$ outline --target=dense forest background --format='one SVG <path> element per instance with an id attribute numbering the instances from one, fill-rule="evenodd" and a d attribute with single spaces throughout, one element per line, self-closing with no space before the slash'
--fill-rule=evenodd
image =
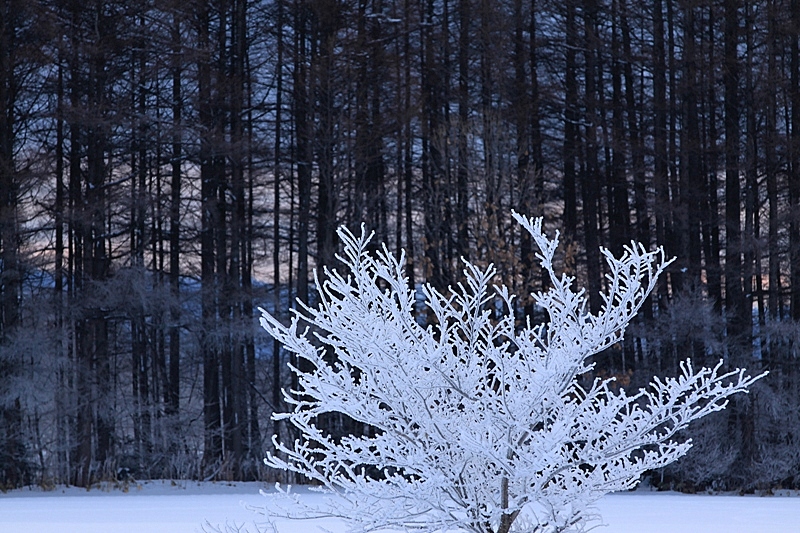
<path id="1" fill-rule="evenodd" d="M 622 344 L 598 356 L 595 377 L 615 377 L 620 386 L 639 387 L 656 375 L 676 375 L 682 359 L 771 371 L 750 393 L 692 430 L 697 448 L 675 466 L 653 474 L 651 482 L 672 487 L 747 490 L 800 486 L 800 25 L 800 2 L 793 0 L 652 0 L 48 0 L 0 0 L 0 488 L 136 478 L 275 479 L 260 463 L 274 433 L 289 431 L 268 417 L 285 406 L 279 389 L 291 386 L 287 355 L 258 329 L 255 308 L 261 306 L 286 317 L 294 299 L 314 302 L 314 271 L 335 263 L 337 225 L 366 226 L 392 249 L 406 248 L 410 285 L 427 281 L 444 290 L 460 278 L 459 258 L 498 265 L 501 280 L 521 294 L 546 287 L 527 238 L 511 220 L 510 209 L 546 217 L 548 230 L 562 230 L 561 264 L 587 287 L 593 309 L 605 282 L 600 244 L 619 254 L 631 238 L 678 257 Z M 523 298 L 516 314 L 544 321 L 545 313 Z M 323 420 L 335 433 L 359 430 L 348 420 Z"/>

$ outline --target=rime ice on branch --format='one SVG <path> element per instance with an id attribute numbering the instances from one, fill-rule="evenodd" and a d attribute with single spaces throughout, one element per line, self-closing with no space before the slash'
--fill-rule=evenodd
<path id="1" fill-rule="evenodd" d="M 587 358 L 621 340 L 625 329 L 668 264 L 661 249 L 652 253 L 633 243 L 619 259 L 602 249 L 608 267 L 607 290 L 599 314 L 588 313 L 584 290 L 572 290 L 574 278 L 555 272 L 552 261 L 559 241 L 543 235 L 542 222 L 513 213 L 539 246 L 538 258 L 550 277 L 551 289 L 534 295 L 535 301 L 550 314 L 546 325 L 515 327 L 513 297 L 506 287 L 491 285 L 496 270 L 465 263 L 465 281 L 446 295 L 427 285 L 422 288 L 436 326 L 421 327 L 412 316 L 415 298 L 403 273 L 404 257 L 396 259 L 385 246 L 373 255 L 366 250 L 372 236 L 357 236 L 339 228 L 347 274 L 326 270 L 317 308 L 304 307 L 287 327 L 262 310 L 261 326 L 305 362 L 295 369 L 299 390 L 283 394 L 294 411 L 273 416 L 289 422 L 303 437 L 293 443 L 275 442 L 277 455 L 269 454 L 265 461 L 268 466 L 300 473 L 334 496 L 328 508 L 302 509 L 295 517 L 340 516 L 348 520 L 354 532 L 386 528 L 425 532 L 459 529 L 481 533 L 582 531 L 593 516 L 586 510 L 605 493 L 633 488 L 644 471 L 664 466 L 684 455 L 691 445 L 675 435 L 691 421 L 724 408 L 729 395 L 743 391 L 759 377 L 748 377 L 742 369 L 722 373 L 720 366 L 695 370 L 687 360 L 679 377 L 655 381 L 639 391 L 611 390 L 609 380 L 598 379 L 584 389 L 577 378 L 592 368 Z M 336 440 L 314 421 L 324 413 L 341 413 L 369 427 L 368 436 L 353 435 Z M 495 302 L 498 297 L 506 313 L 497 319 Z"/>

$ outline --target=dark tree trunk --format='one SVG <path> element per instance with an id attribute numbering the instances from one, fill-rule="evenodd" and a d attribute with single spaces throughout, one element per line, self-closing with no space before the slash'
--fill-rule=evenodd
<path id="1" fill-rule="evenodd" d="M 0 30 L 0 340 L 5 338 L 18 322 L 22 275 L 20 261 L 20 237 L 18 223 L 18 206 L 19 186 L 15 158 L 16 141 L 17 97 L 19 90 L 19 82 L 15 71 L 18 61 L 16 35 L 18 31 L 15 11 L 22 8 L 16 2 L 5 0 L 0 6 L 1 21 Z"/>
<path id="2" fill-rule="evenodd" d="M 696 48 L 696 8 L 689 6 L 684 10 L 684 70 L 682 80 L 683 121 L 685 125 L 681 133 L 681 163 L 679 197 L 679 205 L 674 219 L 676 239 L 679 244 L 678 255 L 679 268 L 687 274 L 673 272 L 673 286 L 676 291 L 682 290 L 685 281 L 689 287 L 699 287 L 701 262 L 699 213 L 703 179 L 698 112 L 698 87 L 697 76 L 699 59 Z"/>
<path id="3" fill-rule="evenodd" d="M 612 59 L 611 66 L 612 88 L 612 120 L 611 149 L 612 153 L 609 185 L 610 193 L 608 197 L 608 220 L 610 249 L 616 254 L 620 254 L 631 238 L 630 225 L 630 206 L 628 190 L 626 155 L 628 148 L 625 128 L 622 81 L 623 71 L 620 46 L 619 29 L 624 16 L 616 0 L 612 4 L 613 17 L 612 32 Z M 629 118 L 629 123 L 635 126 L 636 120 L 635 115 Z"/>
<path id="4" fill-rule="evenodd" d="M 86 342 L 83 318 L 75 317 L 72 321 L 72 357 L 75 370 L 74 375 L 77 407 L 74 420 L 75 447 L 73 455 L 74 459 L 72 484 L 88 488 L 91 482 L 93 420 L 90 381 L 90 361 L 86 360 L 84 346 Z M 76 305 L 85 286 L 84 279 L 84 236 L 86 232 L 83 209 L 82 178 L 82 158 L 84 150 L 84 129 L 73 112 L 70 116 L 69 131 L 69 228 L 69 306 Z M 70 42 L 69 73 L 69 102 L 72 110 L 80 109 L 82 96 L 81 91 L 84 75 L 81 69 L 78 41 L 79 14 L 76 8 L 70 12 L 72 26 L 76 29 Z"/>
<path id="5" fill-rule="evenodd" d="M 570 247 L 577 237 L 577 171 L 576 167 L 579 150 L 579 123 L 577 69 L 578 29 L 575 2 L 566 2 L 565 30 L 566 34 L 565 94 L 563 159 L 564 231 L 565 246 Z M 568 258 L 566 268 L 571 271 L 574 267 L 574 258 Z"/>
<path id="6" fill-rule="evenodd" d="M 200 139 L 201 223 L 201 350 L 203 362 L 203 401 L 204 439 L 203 465 L 204 475 L 213 475 L 222 457 L 222 445 L 219 372 L 220 364 L 218 335 L 214 333 L 217 326 L 217 294 L 215 233 L 220 222 L 220 209 L 217 194 L 219 188 L 217 166 L 218 157 L 215 153 L 217 141 L 211 98 L 212 87 L 209 26 L 210 22 L 209 3 L 202 3 L 197 14 L 198 42 L 203 53 L 198 60 L 199 121 L 205 133 Z"/>
<path id="7" fill-rule="evenodd" d="M 522 7 L 522 0 L 515 0 L 513 14 L 515 21 L 513 43 L 514 87 L 512 105 L 514 109 L 516 134 L 516 187 L 518 191 L 517 207 L 514 208 L 527 215 L 534 214 L 535 197 L 534 182 L 536 173 L 532 155 L 530 124 L 531 105 L 526 68 L 530 55 L 525 53 L 525 46 L 523 34 L 524 18 Z M 533 266 L 535 259 L 530 233 L 523 230 L 521 234 L 520 247 L 520 271 L 522 282 L 518 291 L 522 302 L 525 316 L 532 317 L 534 304 L 528 295 L 533 292 Z M 532 18 L 536 14 L 531 12 Z"/>
<path id="8" fill-rule="evenodd" d="M 244 106 L 245 102 L 245 69 L 247 53 L 246 31 L 247 13 L 245 0 L 234 0 L 232 4 L 230 58 L 232 75 L 229 83 L 231 148 L 229 157 L 231 164 L 231 190 L 232 196 L 230 234 L 230 253 L 226 292 L 233 296 L 231 301 L 230 380 L 226 393 L 230 416 L 224 423 L 230 434 L 231 445 L 229 459 L 233 473 L 238 479 L 242 479 L 242 464 L 245 454 L 246 434 L 249 428 L 247 403 L 248 389 L 245 377 L 245 355 L 246 333 L 241 329 L 245 318 L 244 311 L 245 301 L 250 301 L 253 295 L 243 292 L 243 275 L 246 269 L 246 196 L 245 185 L 246 147 Z"/>
<path id="9" fill-rule="evenodd" d="M 631 169 L 634 180 L 634 209 L 636 220 L 636 240 L 649 248 L 651 241 L 650 214 L 648 209 L 646 171 L 644 160 L 644 149 L 640 124 L 638 116 L 641 112 L 642 104 L 637 105 L 634 86 L 635 80 L 632 67 L 631 31 L 629 21 L 629 9 L 626 0 L 620 0 L 620 29 L 623 52 L 623 67 L 625 82 L 625 100 L 631 156 Z M 649 313 L 646 307 L 645 314 Z"/>
<path id="10" fill-rule="evenodd" d="M 422 97 L 421 138 L 422 189 L 424 204 L 424 216 L 425 230 L 424 235 L 425 267 L 427 280 L 439 289 L 443 289 L 448 282 L 442 262 L 442 252 L 445 248 L 445 244 L 442 240 L 442 210 L 441 155 L 434 137 L 440 133 L 441 122 L 439 97 L 440 83 L 436 60 L 436 52 L 441 44 L 434 35 L 435 21 L 435 8 L 433 0 L 425 0 L 421 3 L 422 15 L 425 24 L 422 29 L 421 56 L 421 85 Z"/>
<path id="11" fill-rule="evenodd" d="M 724 109 L 725 115 L 725 204 L 726 251 L 725 270 L 725 296 L 726 318 L 730 337 L 739 336 L 743 347 L 750 341 L 748 332 L 751 328 L 750 311 L 747 307 L 742 288 L 742 249 L 740 219 L 741 215 L 741 198 L 739 158 L 740 154 L 739 97 L 739 63 L 737 50 L 739 42 L 739 31 L 738 0 L 725 0 L 725 50 L 723 80 L 725 95 Z"/>
<path id="12" fill-rule="evenodd" d="M 169 348 L 169 368 L 167 414 L 175 417 L 180 411 L 180 364 L 181 346 L 180 325 L 181 319 L 180 260 L 182 180 L 183 146 L 182 119 L 183 115 L 182 88 L 182 68 L 183 56 L 181 42 L 182 16 L 177 6 L 172 18 L 171 35 L 171 78 L 172 102 L 172 150 L 170 164 L 171 170 L 170 195 L 170 226 L 169 241 L 170 245 L 169 264 L 169 277 L 172 300 L 170 307 Z"/>
<path id="13" fill-rule="evenodd" d="M 597 45 L 596 28 L 597 6 L 594 0 L 585 0 L 584 7 L 585 100 L 585 127 L 584 167 L 581 178 L 581 190 L 587 270 L 587 282 L 590 308 L 593 313 L 599 312 L 602 303 L 600 295 L 601 281 L 599 246 L 598 201 L 600 194 L 600 174 L 596 133 L 598 119 L 597 115 L 596 74 L 597 63 L 596 52 Z"/>
<path id="14" fill-rule="evenodd" d="M 777 129 L 777 106 L 776 91 L 767 90 L 766 94 L 767 98 L 766 121 L 766 137 L 764 145 L 764 150 L 767 196 L 769 217 L 768 222 L 768 264 L 769 294 L 768 299 L 769 315 L 771 319 L 776 320 L 781 316 L 782 301 L 780 291 L 780 269 L 781 265 L 778 236 L 779 220 L 778 178 L 779 164 L 776 157 L 776 152 L 778 140 Z M 777 55 L 779 51 L 776 32 L 777 17 L 775 0 L 770 0 L 769 4 L 768 65 L 767 79 L 770 86 L 777 84 L 780 77 L 777 68 Z"/>
<path id="15" fill-rule="evenodd" d="M 340 8 L 335 1 L 325 0 L 316 3 L 314 11 L 314 33 L 319 42 L 319 53 L 316 57 L 315 79 L 319 113 L 318 133 L 314 143 L 317 148 L 318 176 L 318 190 L 316 210 L 316 232 L 317 244 L 316 265 L 320 279 L 323 279 L 323 267 L 333 265 L 337 239 L 336 232 L 336 209 L 337 199 L 335 195 L 334 174 L 334 162 L 335 130 L 337 119 L 334 109 L 336 88 L 334 79 L 335 40 Z M 356 133 L 357 137 L 355 151 L 357 156 L 364 153 L 363 136 L 371 134 L 369 124 L 359 124 L 357 120 Z M 363 206 L 361 195 L 365 189 L 356 185 L 356 210 Z M 360 77 L 363 91 L 366 67 L 366 58 Z M 363 97 L 357 105 L 360 112 L 365 112 Z M 371 229 L 377 228 L 371 219 L 368 223 Z M 357 172 L 364 166 L 356 161 Z M 363 16 L 359 17 L 359 26 L 363 25 Z M 363 35 L 358 38 L 367 39 Z M 353 221 L 358 223 L 364 219 Z"/>
<path id="16" fill-rule="evenodd" d="M 20 185 L 15 152 L 23 140 L 17 139 L 18 125 L 17 107 L 21 81 L 16 70 L 23 60 L 18 54 L 21 43 L 17 42 L 17 34 L 26 19 L 23 6 L 14 1 L 6 0 L 0 3 L 0 346 L 5 345 L 13 335 L 19 324 L 22 293 L 23 272 L 20 254 L 21 238 L 19 222 L 19 205 Z M 30 482 L 26 461 L 26 451 L 22 431 L 23 414 L 18 391 L 7 386 L 10 377 L 21 371 L 22 359 L 19 354 L 4 354 L 0 363 L 0 388 L 4 396 L 0 402 L 0 453 L 4 457 L 0 461 L 0 487 L 13 488 Z"/>
<path id="17" fill-rule="evenodd" d="M 790 161 L 788 180 L 790 209 L 791 214 L 789 233 L 789 251 L 791 298 L 791 317 L 795 320 L 800 320 L 800 221 L 797 216 L 800 211 L 800 46 L 798 34 L 794 33 L 790 39 L 790 68 L 789 93 L 791 102 L 790 131 L 789 147 Z M 791 22 L 794 28 L 800 28 L 800 0 L 791 0 Z"/>
<path id="18" fill-rule="evenodd" d="M 294 112 L 293 112 L 295 136 L 295 154 L 297 169 L 298 218 L 297 237 L 297 297 L 303 302 L 309 302 L 309 240 L 310 222 L 312 162 L 311 108 L 309 103 L 308 86 L 310 79 L 308 71 L 307 42 L 307 12 L 299 2 L 295 7 L 295 45 L 293 99 Z"/>
<path id="19" fill-rule="evenodd" d="M 668 134 L 667 113 L 668 109 L 667 94 L 667 79 L 665 31 L 664 26 L 664 9 L 662 0 L 655 0 L 653 7 L 653 46 L 654 78 L 653 82 L 654 106 L 653 140 L 654 146 L 654 168 L 653 179 L 655 191 L 654 209 L 656 230 L 656 242 L 662 246 L 668 246 L 668 236 L 671 231 L 671 201 L 669 192 L 668 171 L 669 156 L 668 151 Z M 660 311 L 667 303 L 667 276 L 663 276 L 658 288 L 658 304 Z"/>
<path id="20" fill-rule="evenodd" d="M 469 0 L 459 0 L 459 9 L 458 80 L 458 110 L 456 192 L 456 214 L 457 252 L 460 256 L 468 259 L 471 255 L 469 248 L 469 188 L 468 183 L 470 169 L 469 152 L 467 141 L 470 113 L 470 100 L 469 79 L 470 75 L 469 60 L 470 56 L 471 12 Z"/>
<path id="21" fill-rule="evenodd" d="M 404 200 L 404 215 L 406 239 L 406 264 L 405 273 L 408 278 L 410 289 L 415 290 L 416 281 L 414 267 L 415 248 L 414 243 L 415 238 L 413 230 L 412 200 L 415 192 L 413 178 L 412 150 L 413 136 L 411 106 L 411 87 L 412 83 L 411 70 L 411 58 L 409 18 L 405 16 L 403 36 L 403 47 L 405 58 L 403 97 L 404 106 L 407 111 L 403 119 L 403 174 L 405 199 Z M 407 14 L 410 9 L 410 0 L 404 0 L 404 9 Z"/>
<path id="22" fill-rule="evenodd" d="M 722 293 L 722 269 L 720 255 L 720 237 L 718 183 L 718 171 L 717 98 L 715 73 L 704 70 L 704 75 L 708 86 L 705 109 L 703 115 L 706 125 L 703 129 L 704 135 L 704 192 L 701 206 L 702 210 L 703 244 L 708 293 L 716 311 L 721 313 L 723 300 Z M 708 11 L 708 36 L 706 44 L 709 51 L 707 61 L 709 65 L 715 64 L 715 27 L 714 10 L 712 6 Z"/>
<path id="23" fill-rule="evenodd" d="M 276 68 L 277 72 L 276 83 L 276 106 L 274 132 L 273 196 L 272 231 L 273 305 L 273 314 L 278 317 L 283 307 L 281 300 L 281 243 L 280 224 L 281 190 L 283 175 L 282 168 L 283 140 L 282 136 L 283 118 L 284 76 L 284 36 L 285 10 L 283 0 L 278 0 L 277 7 L 276 25 L 277 55 Z M 282 403 L 281 390 L 282 385 L 281 374 L 283 368 L 281 355 L 282 345 L 277 339 L 273 339 L 272 354 L 272 411 L 281 410 Z M 278 421 L 273 425 L 273 433 L 277 435 Z"/>

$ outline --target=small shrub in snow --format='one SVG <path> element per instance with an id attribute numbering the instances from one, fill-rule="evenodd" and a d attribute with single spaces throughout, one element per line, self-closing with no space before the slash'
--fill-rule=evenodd
<path id="1" fill-rule="evenodd" d="M 691 421 L 724 408 L 729 395 L 744 390 L 758 378 L 745 376 L 744 370 L 696 369 L 686 360 L 678 378 L 654 379 L 648 388 L 632 392 L 611 388 L 608 380 L 597 379 L 585 389 L 577 378 L 592 369 L 587 358 L 621 340 L 626 327 L 653 288 L 666 265 L 663 250 L 649 252 L 634 244 L 618 259 L 603 249 L 609 272 L 601 312 L 589 314 L 584 291 L 572 290 L 574 278 L 555 272 L 552 261 L 559 239 L 544 236 L 540 220 L 513 214 L 531 235 L 541 251 L 537 256 L 550 278 L 551 289 L 534 295 L 535 301 L 550 314 L 547 324 L 518 328 L 513 317 L 514 301 L 506 287 L 491 285 L 496 271 L 465 263 L 465 282 L 446 295 L 427 285 L 423 289 L 436 326 L 419 326 L 412 313 L 416 301 L 403 273 L 404 258 L 397 259 L 384 247 L 374 255 L 366 251 L 371 237 L 338 230 L 345 249 L 340 259 L 350 272 L 326 271 L 317 308 L 304 307 L 287 327 L 262 310 L 262 326 L 304 362 L 293 369 L 300 387 L 284 396 L 294 410 L 273 416 L 293 425 L 303 437 L 293 443 L 274 442 L 278 453 L 266 457 L 267 465 L 301 474 L 334 496 L 328 507 L 289 509 L 286 514 L 294 517 L 342 516 L 355 532 L 385 528 L 415 531 L 463 530 L 484 533 L 581 531 L 592 516 L 586 510 L 605 493 L 634 488 L 642 472 L 669 464 L 685 454 L 691 445 L 675 435 Z M 334 438 L 314 421 L 329 413 L 341 413 L 367 426 L 366 434 Z M 497 318 L 497 299 L 506 313 Z"/>

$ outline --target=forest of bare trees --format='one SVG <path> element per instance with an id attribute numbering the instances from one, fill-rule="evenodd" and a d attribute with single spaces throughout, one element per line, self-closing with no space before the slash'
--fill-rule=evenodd
<path id="1" fill-rule="evenodd" d="M 427 281 L 443 290 L 460 279 L 460 258 L 496 266 L 504 282 L 522 295 L 546 287 L 529 239 L 511 219 L 511 209 L 545 217 L 548 231 L 562 230 L 561 267 L 579 276 L 597 310 L 605 281 L 600 245 L 618 254 L 631 239 L 678 257 L 623 343 L 597 357 L 594 377 L 615 377 L 620 387 L 638 387 L 659 374 L 676 374 L 681 359 L 771 371 L 751 392 L 693 430 L 701 444 L 679 465 L 653 473 L 652 483 L 686 490 L 800 488 L 800 0 L 652 0 L 148 0 L 0 0 L 0 489 L 33 483 L 85 485 L 124 478 L 269 479 L 261 461 L 274 433 L 289 431 L 269 418 L 283 404 L 280 388 L 291 387 L 287 353 L 257 329 L 254 311 L 258 305 L 287 318 L 294 301 L 315 301 L 314 270 L 336 265 L 336 226 L 367 227 L 392 249 L 405 248 L 411 286 Z M 520 320 L 544 321 L 545 313 L 524 297 L 516 311 Z M 347 420 L 323 420 L 342 432 L 360 430 Z"/>

